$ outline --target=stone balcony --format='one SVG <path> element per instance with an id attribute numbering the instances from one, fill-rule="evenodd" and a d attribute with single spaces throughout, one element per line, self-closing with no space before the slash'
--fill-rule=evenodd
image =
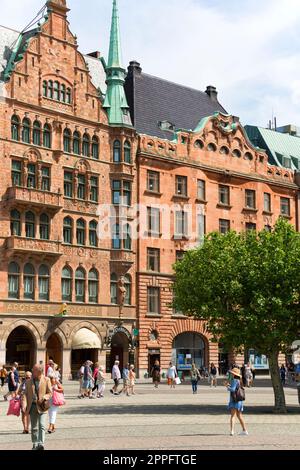
<path id="1" fill-rule="evenodd" d="M 124 268 L 129 269 L 134 263 L 135 259 L 135 255 L 132 251 L 120 250 L 113 250 L 111 251 L 111 255 L 110 262 L 113 264 L 118 264 L 119 266 L 123 266 Z"/>
<path id="2" fill-rule="evenodd" d="M 7 257 L 14 256 L 19 256 L 30 258 L 36 258 L 40 261 L 46 261 L 44 260 L 54 261 L 60 257 L 63 253 L 62 247 L 62 243 L 60 241 L 56 241 L 24 238 L 24 237 L 11 236 L 6 239 L 5 249 L 5 253 Z"/>
<path id="3" fill-rule="evenodd" d="M 12 204 L 16 206 L 22 206 L 39 208 L 42 210 L 46 209 L 55 213 L 59 212 L 62 207 L 63 202 L 62 200 L 62 196 L 60 193 L 56 193 L 50 192 L 24 187 L 9 187 L 4 198 L 4 199 L 8 204 Z"/>

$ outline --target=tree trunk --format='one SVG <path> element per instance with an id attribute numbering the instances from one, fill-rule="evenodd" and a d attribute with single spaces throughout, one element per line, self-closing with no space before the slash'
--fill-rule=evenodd
<path id="1" fill-rule="evenodd" d="M 279 414 L 280 413 L 286 413 L 287 411 L 285 397 L 284 389 L 281 381 L 278 361 L 279 357 L 279 353 L 275 351 L 268 355 L 272 384 L 274 392 L 275 403 L 275 407 L 274 412 Z"/>

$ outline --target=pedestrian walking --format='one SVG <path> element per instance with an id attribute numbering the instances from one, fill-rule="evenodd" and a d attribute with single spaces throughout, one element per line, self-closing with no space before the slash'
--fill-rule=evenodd
<path id="1" fill-rule="evenodd" d="M 177 376 L 178 376 L 176 367 L 175 366 L 171 361 L 169 364 L 169 367 L 167 371 L 167 377 L 168 385 L 169 385 L 171 389 L 176 387 L 175 380 Z"/>
<path id="2" fill-rule="evenodd" d="M 3 388 L 5 384 L 6 379 L 8 374 L 7 369 L 6 370 L 5 366 L 4 364 L 0 370 L 0 374 L 1 388 Z"/>
<path id="3" fill-rule="evenodd" d="M 22 404 L 24 394 L 25 394 L 26 387 L 26 383 L 32 378 L 32 373 L 29 371 L 27 371 L 23 380 L 22 381 L 18 391 L 18 394 L 20 398 Z M 21 416 L 23 427 L 23 434 L 29 434 L 30 416 L 23 410 L 21 405 Z"/>
<path id="4" fill-rule="evenodd" d="M 97 393 L 98 398 L 103 398 L 106 385 L 106 377 L 104 369 L 104 367 L 100 366 L 98 370 L 97 380 L 98 388 L 98 395 Z"/>
<path id="5" fill-rule="evenodd" d="M 8 374 L 8 391 L 4 396 L 4 400 L 7 401 L 8 397 L 14 398 L 17 394 L 17 393 L 19 386 L 20 379 L 19 378 L 18 367 L 18 363 L 15 362 L 12 367 L 9 373 Z"/>
<path id="6" fill-rule="evenodd" d="M 49 359 L 48 364 L 46 367 L 46 375 L 49 379 L 52 375 L 53 376 L 55 369 L 55 364 L 53 360 L 54 359 Z"/>
<path id="7" fill-rule="evenodd" d="M 86 364 L 85 362 L 80 368 L 78 372 L 79 387 L 79 391 L 78 398 L 85 398 L 85 395 L 83 391 L 83 381 L 85 364 Z"/>
<path id="8" fill-rule="evenodd" d="M 243 402 L 245 398 L 244 392 L 244 388 L 242 380 L 241 371 L 237 368 L 235 368 L 230 371 L 231 378 L 230 382 L 225 382 L 225 385 L 230 393 L 230 399 L 228 407 L 231 415 L 230 422 L 230 435 L 234 437 L 235 429 L 235 425 L 236 419 L 237 417 L 242 427 L 242 431 L 239 435 L 248 435 L 248 433 L 242 413 L 243 413 Z"/>
<path id="9" fill-rule="evenodd" d="M 57 411 L 59 410 L 59 406 L 55 405 L 53 402 L 53 393 L 56 392 L 62 395 L 64 391 L 62 386 L 60 382 L 54 374 L 53 375 L 50 379 L 51 383 L 51 389 L 52 395 L 50 399 L 50 402 L 51 406 L 48 411 L 49 420 L 49 424 L 48 433 L 51 434 L 55 432 L 55 427 L 57 415 Z"/>
<path id="10" fill-rule="evenodd" d="M 123 369 L 122 373 L 123 379 L 123 388 L 119 393 L 119 395 L 123 393 L 129 396 L 129 370 L 130 364 L 126 364 L 124 368 Z"/>
<path id="11" fill-rule="evenodd" d="M 92 395 L 93 383 L 94 385 L 92 369 L 91 366 L 94 364 L 90 361 L 86 361 L 86 363 L 84 367 L 84 371 L 82 387 L 84 395 L 84 396 L 90 398 L 88 399 L 96 398 Z"/>
<path id="12" fill-rule="evenodd" d="M 213 362 L 211 363 L 209 375 L 210 377 L 210 386 L 212 389 L 213 385 L 216 389 L 217 385 L 217 369 Z"/>
<path id="13" fill-rule="evenodd" d="M 286 384 L 286 378 L 287 372 L 286 367 L 283 363 L 280 368 L 280 376 L 282 385 L 285 386 Z"/>
<path id="14" fill-rule="evenodd" d="M 190 372 L 192 387 L 193 394 L 197 394 L 198 387 L 198 383 L 201 378 L 200 372 L 197 368 L 195 363 L 193 363 L 192 366 L 192 368 Z"/>
<path id="15" fill-rule="evenodd" d="M 32 378 L 26 382 L 26 386 L 22 402 L 22 411 L 25 413 L 30 415 L 31 427 L 31 435 L 33 447 L 32 450 L 44 450 L 46 426 L 46 416 L 47 412 L 50 407 L 50 400 L 52 393 L 50 379 L 44 375 L 44 368 L 37 364 L 33 367 L 32 374 Z"/>
<path id="16" fill-rule="evenodd" d="M 155 388 L 157 389 L 160 382 L 161 372 L 160 364 L 158 360 L 156 360 L 153 367 L 151 371 L 151 375 Z"/>
<path id="17" fill-rule="evenodd" d="M 135 395 L 135 390 L 134 392 L 136 376 L 134 369 L 134 365 L 130 365 L 129 372 L 129 393 L 132 393 L 130 394 Z"/>
<path id="18" fill-rule="evenodd" d="M 116 360 L 112 369 L 112 378 L 114 382 L 114 385 L 110 392 L 115 395 L 118 395 L 118 389 L 121 377 L 121 373 L 119 368 L 119 364 L 120 364 L 118 360 Z"/>
<path id="19" fill-rule="evenodd" d="M 100 363 L 96 362 L 94 368 L 93 374 L 94 386 L 92 390 L 93 394 L 97 389 L 98 391 L 98 386 L 97 382 L 98 378 L 99 364 Z"/>
<path id="20" fill-rule="evenodd" d="M 245 367 L 245 375 L 246 385 L 249 389 L 252 385 L 253 381 L 253 377 L 251 365 L 249 362 Z"/>

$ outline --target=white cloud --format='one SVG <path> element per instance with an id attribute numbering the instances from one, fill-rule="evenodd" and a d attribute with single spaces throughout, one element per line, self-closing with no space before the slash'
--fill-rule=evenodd
<path id="1" fill-rule="evenodd" d="M 230 112 L 240 116 L 244 123 L 248 122 L 266 125 L 272 114 L 272 108 L 281 124 L 292 122 L 300 125 L 300 78 L 299 74 L 300 52 L 299 24 L 300 20 L 300 0 L 233 0 L 229 2 L 218 0 L 119 0 L 123 45 L 124 62 L 134 59 L 139 60 L 145 72 L 203 90 L 209 84 L 217 85 L 220 95 L 220 99 Z M 106 54 L 108 46 L 111 9 L 112 0 L 68 0 L 68 4 L 71 9 L 70 18 L 72 31 L 77 34 L 80 47 L 83 52 L 99 49 Z M 0 0 L 1 23 L 14 28 L 20 28 L 29 22 L 42 5 L 41 0 L 15 0 L 10 3 L 5 0 Z"/>

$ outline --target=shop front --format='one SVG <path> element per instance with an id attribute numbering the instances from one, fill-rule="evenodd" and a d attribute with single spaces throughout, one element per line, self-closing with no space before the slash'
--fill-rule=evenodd
<path id="1" fill-rule="evenodd" d="M 206 346 L 203 337 L 199 334 L 191 332 L 181 334 L 174 339 L 173 343 L 172 362 L 176 365 L 179 376 L 183 378 L 190 375 L 190 371 L 194 362 L 196 366 L 199 370 L 206 368 L 208 364 L 206 364 Z"/>
<path id="2" fill-rule="evenodd" d="M 101 348 L 101 338 L 92 331 L 86 328 L 81 328 L 75 335 L 72 342 L 71 367 L 71 371 L 73 379 L 77 378 L 78 371 L 83 364 L 86 360 L 90 360 L 94 363 L 98 361 Z"/>

